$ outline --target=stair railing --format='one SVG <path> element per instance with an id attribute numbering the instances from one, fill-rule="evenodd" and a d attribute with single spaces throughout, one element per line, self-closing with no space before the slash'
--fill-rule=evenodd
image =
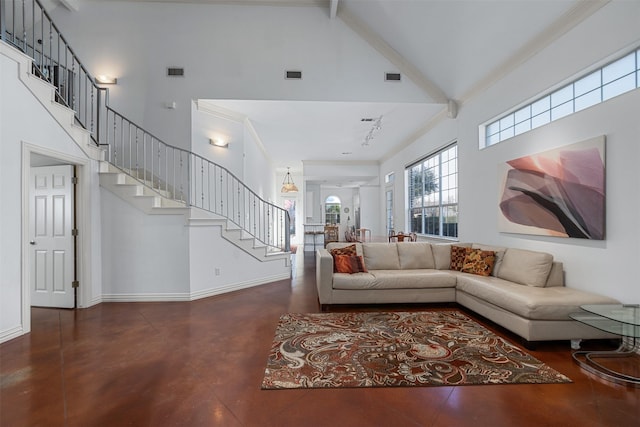
<path id="1" fill-rule="evenodd" d="M 107 90 L 98 86 L 91 75 L 80 61 L 38 0 L 1 0 L 0 9 L 0 22 L 2 40 L 14 46 L 33 59 L 32 72 L 37 76 L 46 80 L 56 88 L 56 101 L 74 110 L 76 122 L 90 132 L 93 140 L 97 142 L 97 134 L 100 127 L 100 107 L 107 102 L 106 96 Z"/>
<path id="2" fill-rule="evenodd" d="M 109 107 L 108 89 L 99 86 L 71 48 L 66 40 L 38 0 L 0 0 L 0 38 L 33 58 L 32 73 L 54 85 L 56 92 L 56 101 L 74 110 L 76 122 L 90 132 L 91 138 L 96 145 L 107 147 L 107 161 L 163 196 L 180 202 L 187 206 L 196 207 L 226 218 L 242 230 L 244 236 L 254 238 L 272 250 L 290 251 L 290 219 L 287 211 L 264 200 L 244 184 L 227 169 L 192 152 L 167 144 Z"/>
<path id="3" fill-rule="evenodd" d="M 264 200 L 244 184 L 229 170 L 201 156 L 186 150 L 169 145 L 107 106 L 106 131 L 101 140 L 108 148 L 107 155 L 111 163 L 131 176 L 164 196 L 191 206 L 225 217 L 245 233 L 273 249 L 289 251 L 290 219 L 287 211 Z"/>

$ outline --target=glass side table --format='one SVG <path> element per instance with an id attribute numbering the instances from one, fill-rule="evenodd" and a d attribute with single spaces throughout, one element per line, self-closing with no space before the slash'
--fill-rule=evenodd
<path id="1" fill-rule="evenodd" d="M 633 376 L 610 369 L 597 362 L 595 358 L 637 357 L 638 341 L 640 337 L 640 305 L 614 304 L 610 305 L 583 305 L 579 308 L 585 311 L 569 314 L 572 319 L 607 332 L 618 335 L 622 338 L 631 338 L 631 347 L 625 345 L 624 339 L 619 348 L 611 351 L 575 351 L 572 356 L 575 362 L 584 369 L 608 380 L 616 383 L 640 387 L 640 377 Z"/>

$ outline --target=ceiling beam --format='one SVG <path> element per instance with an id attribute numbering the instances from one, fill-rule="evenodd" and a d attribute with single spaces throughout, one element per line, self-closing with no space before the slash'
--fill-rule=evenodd
<path id="1" fill-rule="evenodd" d="M 407 60 L 367 25 L 350 12 L 344 8 L 340 8 L 337 12 L 337 16 L 350 28 L 388 60 L 397 67 L 400 72 L 406 76 L 415 84 L 425 92 L 435 103 L 444 104 L 448 103 L 448 97 L 440 88 L 424 75 L 420 70 Z"/>
<path id="2" fill-rule="evenodd" d="M 337 15 L 338 5 L 339 0 L 330 0 L 330 19 L 333 20 L 335 19 Z"/>
<path id="3" fill-rule="evenodd" d="M 476 84 L 466 93 L 460 99 L 461 104 L 468 102 L 513 71 L 519 66 L 544 49 L 610 2 L 612 0 L 589 0 L 587 1 L 577 0 L 571 8 L 537 35 L 522 46 L 516 53 L 500 64 L 491 72 Z"/>
<path id="4" fill-rule="evenodd" d="M 494 71 L 490 73 L 467 92 L 458 102 L 459 106 L 470 101 L 539 52 L 548 46 L 606 5 L 612 0 L 591 0 L 585 1 L 577 0 L 569 10 L 535 37 L 525 44 L 513 55 L 504 62 L 496 67 Z M 388 161 L 400 151 L 413 143 L 426 134 L 447 117 L 447 108 L 444 108 L 440 113 L 428 119 L 423 126 L 417 129 L 400 144 L 384 156 L 381 161 Z"/>
<path id="5" fill-rule="evenodd" d="M 80 5 L 79 6 L 80 0 L 59 0 L 59 2 L 69 10 L 72 11 L 79 11 Z"/>

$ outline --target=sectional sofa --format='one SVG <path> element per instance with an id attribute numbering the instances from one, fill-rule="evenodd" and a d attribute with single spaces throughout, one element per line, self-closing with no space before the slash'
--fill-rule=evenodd
<path id="1" fill-rule="evenodd" d="M 522 337 L 531 346 L 535 341 L 558 340 L 572 340 L 572 346 L 582 339 L 616 338 L 612 335 L 572 320 L 569 313 L 580 311 L 580 304 L 617 304 L 616 299 L 564 286 L 563 265 L 547 253 L 477 244 L 433 244 L 425 242 L 400 242 L 395 243 L 331 243 L 316 252 L 316 276 L 319 301 L 323 310 L 335 304 L 424 303 L 457 303 L 485 317 Z M 335 261 L 355 260 L 347 273 L 334 271 L 334 256 L 353 250 L 355 244 L 355 256 L 341 256 Z"/>

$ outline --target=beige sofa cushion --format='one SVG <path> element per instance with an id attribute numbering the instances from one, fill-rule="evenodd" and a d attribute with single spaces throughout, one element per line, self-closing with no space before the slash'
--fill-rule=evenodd
<path id="1" fill-rule="evenodd" d="M 433 270 L 428 270 L 419 269 L 415 270 L 373 270 L 368 273 L 344 274 L 338 273 L 333 275 L 333 289 L 350 290 L 402 289 L 422 289 L 445 288 L 454 288 L 456 285 L 456 277 L 448 272 L 444 272 Z"/>
<path id="2" fill-rule="evenodd" d="M 525 250 L 512 248 L 508 248 L 505 252 L 498 272 L 497 277 L 524 285 L 538 287 L 544 287 L 552 267 L 553 260 L 553 256 L 547 253 Z"/>
<path id="3" fill-rule="evenodd" d="M 587 304 L 613 304 L 618 303 L 615 299 L 563 286 L 543 288 L 539 287 L 526 286 L 493 277 L 486 277 L 464 274 L 459 274 L 457 282 L 457 292 L 463 292 L 527 319 L 544 320 L 569 320 L 569 314 L 581 311 L 580 305 Z"/>
<path id="4" fill-rule="evenodd" d="M 400 244 L 397 244 L 397 248 L 401 269 L 435 269 L 435 263 L 432 248 L 430 243 L 422 242 L 410 242 L 404 243 Z"/>
<path id="5" fill-rule="evenodd" d="M 400 270 L 400 264 L 398 255 L 397 244 L 381 243 L 363 243 L 362 246 L 366 270 Z"/>

